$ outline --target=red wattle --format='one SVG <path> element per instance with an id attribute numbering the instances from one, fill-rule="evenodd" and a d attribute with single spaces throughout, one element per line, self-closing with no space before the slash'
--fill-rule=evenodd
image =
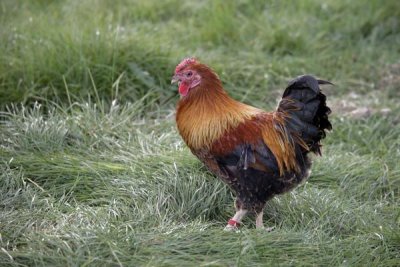
<path id="1" fill-rule="evenodd" d="M 185 96 L 186 96 L 189 90 L 189 85 L 188 85 L 184 83 L 180 83 L 179 87 L 179 91 L 180 95 Z"/>

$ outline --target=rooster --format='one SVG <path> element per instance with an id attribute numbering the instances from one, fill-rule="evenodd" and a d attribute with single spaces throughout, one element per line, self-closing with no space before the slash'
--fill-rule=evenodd
<path id="1" fill-rule="evenodd" d="M 235 203 L 236 213 L 228 222 L 225 229 L 229 230 L 237 229 L 246 213 L 253 211 L 256 215 L 256 228 L 263 228 L 263 210 L 266 202 L 278 194 L 285 193 L 293 188 L 309 177 L 311 165 L 310 152 L 321 155 L 321 146 L 320 142 L 326 135 L 325 130 L 331 130 L 332 126 L 328 119 L 331 110 L 326 104 L 326 96 L 320 91 L 319 84 L 332 84 L 323 80 L 318 80 L 309 75 L 300 76 L 291 81 L 285 90 L 276 110 L 271 113 L 239 102 L 231 98 L 224 89 L 218 76 L 211 68 L 193 58 L 187 58 L 177 65 L 171 83 L 178 83 L 178 89 L 181 97 L 177 105 L 176 120 L 178 131 L 193 154 L 199 158 L 211 172 L 220 178 L 235 192 L 236 198 Z"/>

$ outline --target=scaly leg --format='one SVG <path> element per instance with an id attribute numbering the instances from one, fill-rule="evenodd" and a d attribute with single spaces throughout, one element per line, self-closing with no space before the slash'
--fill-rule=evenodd
<path id="1" fill-rule="evenodd" d="M 242 218 L 246 215 L 247 211 L 248 210 L 240 209 L 235 213 L 235 214 L 228 222 L 228 223 L 224 229 L 224 230 L 229 231 L 238 229 L 239 224 L 240 225 Z"/>
<path id="2" fill-rule="evenodd" d="M 264 229 L 268 232 L 272 231 L 275 227 L 271 227 L 265 228 L 263 224 L 263 211 L 262 211 L 258 213 L 256 219 L 256 228 L 259 229 Z"/>
<path id="3" fill-rule="evenodd" d="M 262 211 L 258 213 L 256 217 L 256 228 L 258 229 L 260 229 L 264 228 L 263 221 L 263 211 Z"/>

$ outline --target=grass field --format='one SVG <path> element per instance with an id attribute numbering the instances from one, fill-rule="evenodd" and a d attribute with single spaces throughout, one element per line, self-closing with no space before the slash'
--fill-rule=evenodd
<path id="1" fill-rule="evenodd" d="M 400 266 L 400 13 L 400 3 L 396 0 L 379 1 L 317 0 L 288 1 L 181 1 L 175 0 L 99 1 L 1 0 L 0 8 L 0 266 Z M 174 106 L 178 98 L 177 89 L 169 84 L 175 65 L 185 56 L 195 56 L 213 67 L 219 74 L 227 90 L 236 99 L 267 109 L 273 109 L 288 81 L 300 74 L 310 73 L 333 82 L 336 86 L 323 88 L 333 111 L 332 120 L 334 129 L 324 141 L 323 157 L 315 157 L 311 179 L 291 193 L 277 197 L 267 204 L 264 217 L 267 226 L 277 226 L 271 233 L 256 230 L 252 217 L 246 219 L 240 233 L 221 231 L 233 211 L 233 196 L 226 186 L 212 176 L 188 150 L 177 133 L 174 121 Z"/>

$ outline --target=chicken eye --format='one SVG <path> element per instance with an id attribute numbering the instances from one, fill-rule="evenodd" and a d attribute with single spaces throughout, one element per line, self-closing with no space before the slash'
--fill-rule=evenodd
<path id="1" fill-rule="evenodd" d="M 191 77 L 193 74 L 190 70 L 186 75 L 187 77 Z"/>

